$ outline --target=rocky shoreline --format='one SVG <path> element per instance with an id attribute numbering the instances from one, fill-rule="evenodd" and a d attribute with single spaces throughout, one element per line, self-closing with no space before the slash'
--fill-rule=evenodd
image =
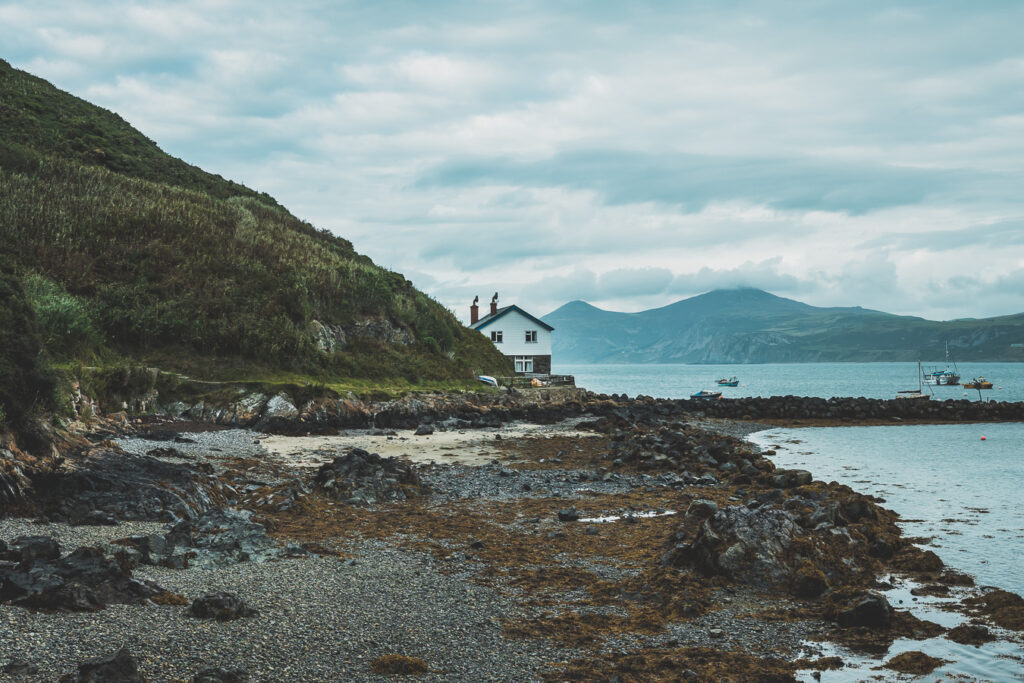
<path id="1" fill-rule="evenodd" d="M 21 680 L 384 680 L 405 672 L 430 680 L 783 680 L 844 667 L 823 643 L 838 643 L 875 655 L 888 671 L 929 671 L 942 663 L 926 655 L 885 659 L 886 648 L 897 638 L 1022 642 L 1024 599 L 1003 591 L 983 589 L 899 532 L 897 515 L 848 487 L 814 480 L 812 472 L 780 470 L 741 437 L 780 419 L 1021 419 L 1019 405 L 986 404 L 984 415 L 952 401 L 924 413 L 863 399 L 825 401 L 783 397 L 770 409 L 753 399 L 705 404 L 573 392 L 418 396 L 376 405 L 348 399 L 311 399 L 298 408 L 288 397 L 270 397 L 244 415 L 236 408 L 186 410 L 138 421 L 119 413 L 66 424 L 48 452 L 26 453 L 7 437 L 0 448 L 0 623 L 14 637 L 0 640 L 0 669 Z M 911 578 L 964 616 L 962 627 L 947 629 L 888 603 L 882 593 L 894 576 Z M 329 434 L 314 447 L 278 452 L 267 447 L 267 432 Z"/>

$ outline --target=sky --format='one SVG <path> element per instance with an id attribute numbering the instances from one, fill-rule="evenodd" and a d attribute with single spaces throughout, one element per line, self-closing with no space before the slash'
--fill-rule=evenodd
<path id="1" fill-rule="evenodd" d="M 465 320 L 474 294 L 543 315 L 574 298 L 619 312 L 648 309 L 714 289 L 747 286 L 821 306 L 853 305 L 938 320 L 1024 313 L 1024 3 L 1006 1 L 832 2 L 826 0 L 618 2 L 483 0 L 468 2 L 193 0 L 158 2 L 123 0 L 0 2 L 0 57 L 124 118 L 173 155 L 274 196 L 297 216 L 352 241 L 358 251 L 405 276 Z"/>

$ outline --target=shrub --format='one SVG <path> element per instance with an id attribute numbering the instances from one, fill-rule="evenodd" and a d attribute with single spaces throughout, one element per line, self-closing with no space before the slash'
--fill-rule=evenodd
<path id="1" fill-rule="evenodd" d="M 55 386 L 53 378 L 41 363 L 41 339 L 32 309 L 27 301 L 19 280 L 12 273 L 3 270 L 0 263 L 0 409 L 4 416 L 3 420 L 16 426 L 33 413 L 50 408 Z"/>
<path id="2" fill-rule="evenodd" d="M 102 344 L 102 336 L 95 322 L 89 304 L 80 298 L 69 294 L 58 284 L 42 276 L 33 274 L 24 279 L 24 286 L 26 298 L 34 310 L 36 319 L 40 328 L 46 349 L 55 355 L 66 357 L 81 357 L 92 351 L 96 351 Z"/>

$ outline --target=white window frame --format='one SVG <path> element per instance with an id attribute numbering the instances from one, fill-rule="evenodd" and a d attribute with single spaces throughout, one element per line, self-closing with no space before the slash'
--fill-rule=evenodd
<path id="1" fill-rule="evenodd" d="M 538 343 L 538 334 L 537 330 L 525 330 L 525 343 Z"/>
<path id="2" fill-rule="evenodd" d="M 515 372 L 520 373 L 532 373 L 534 368 L 534 356 L 515 356 L 514 362 L 515 364 Z"/>
<path id="3" fill-rule="evenodd" d="M 503 331 L 498 330 L 496 331 L 491 331 L 491 341 L 496 344 L 503 343 Z"/>

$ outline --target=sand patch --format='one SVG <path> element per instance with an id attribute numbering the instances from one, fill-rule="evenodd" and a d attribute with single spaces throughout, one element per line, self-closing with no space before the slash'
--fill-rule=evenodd
<path id="1" fill-rule="evenodd" d="M 505 440 L 558 435 L 579 438 L 600 438 L 595 433 L 577 430 L 578 418 L 549 425 L 526 423 L 511 423 L 500 428 L 441 431 L 428 435 L 415 436 L 415 430 L 393 430 L 393 434 L 384 434 L 379 430 L 346 430 L 334 436 L 288 436 L 272 435 L 261 438 L 261 443 L 268 453 L 280 457 L 294 466 L 316 468 L 353 448 L 360 448 L 383 457 L 396 457 L 416 463 L 448 463 L 470 465 L 485 465 L 496 459 L 508 460 L 506 451 L 500 448 Z"/>

